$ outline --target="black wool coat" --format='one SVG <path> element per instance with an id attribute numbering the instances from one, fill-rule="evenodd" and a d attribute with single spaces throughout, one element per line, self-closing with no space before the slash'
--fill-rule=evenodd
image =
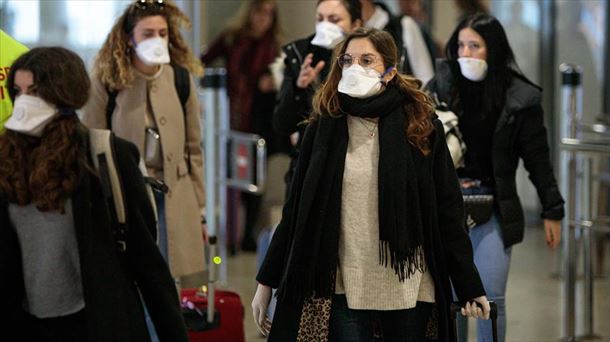
<path id="1" fill-rule="evenodd" d="M 126 252 L 121 255 L 112 234 L 108 207 L 103 198 L 101 186 L 96 176 L 86 175 L 71 197 L 80 264 L 85 305 L 84 311 L 86 323 L 87 341 L 150 341 L 138 288 L 155 324 L 160 341 L 189 341 L 182 316 L 176 289 L 168 268 L 155 243 L 155 220 L 151 205 L 146 193 L 143 178 L 138 168 L 139 154 L 137 148 L 131 143 L 115 137 L 113 141 L 117 161 L 116 165 L 123 184 L 128 223 L 127 244 Z M 25 342 L 30 327 L 25 316 L 22 304 L 25 296 L 19 242 L 8 214 L 8 203 L 0 197 L 0 301 L 3 305 L 0 314 L 1 336 L 21 336 Z M 83 136 L 83 144 L 89 137 Z"/>
<path id="2" fill-rule="evenodd" d="M 420 216 L 423 224 L 424 246 L 426 261 L 435 283 L 436 308 L 438 312 L 437 327 L 438 341 L 454 341 L 454 336 L 450 326 L 449 306 L 452 299 L 450 280 L 453 284 L 460 300 L 469 300 L 485 294 L 478 272 L 474 264 L 472 248 L 469 238 L 463 224 L 464 220 L 463 202 L 456 174 L 444 138 L 444 131 L 439 120 L 435 119 L 433 132 L 430 137 L 431 152 L 426 156 L 414 151 L 414 167 L 416 172 L 421 206 Z M 325 209 L 317 206 L 312 200 L 316 195 L 307 190 L 315 187 L 311 184 L 307 184 L 305 175 L 325 166 L 320 156 L 326 147 L 316 141 L 317 120 L 308 126 L 303 141 L 290 196 L 284 207 L 282 220 L 279 224 L 257 277 L 258 282 L 276 289 L 285 281 L 284 276 L 294 245 L 300 243 L 294 239 L 294 227 L 290 225 L 293 216 L 308 215 Z M 291 293 L 286 292 L 286 298 L 278 298 L 273 324 L 268 341 L 296 341 L 304 303 L 295 305 L 291 299 Z M 309 203 L 298 207 L 293 207 L 297 197 L 299 203 Z M 329 117 L 320 120 L 334 120 Z M 368 290 L 377 291 L 373 288 Z"/>
<path id="3" fill-rule="evenodd" d="M 523 240 L 525 223 L 523 209 L 517 193 L 516 175 L 519 159 L 523 160 L 525 169 L 529 172 L 529 177 L 536 189 L 543 208 L 541 217 L 545 219 L 561 220 L 564 216 L 564 200 L 559 190 L 550 159 L 550 152 L 541 104 L 541 90 L 519 76 L 515 75 L 506 92 L 505 105 L 500 114 L 495 128 L 492 145 L 492 164 L 495 183 L 495 204 L 498 210 L 504 246 L 507 248 Z M 426 87 L 431 93 L 436 93 L 440 100 L 448 104 L 454 103 L 454 76 L 448 60 L 438 60 L 436 65 L 437 73 L 435 77 Z M 464 114 L 452 107 L 458 117 Z"/>

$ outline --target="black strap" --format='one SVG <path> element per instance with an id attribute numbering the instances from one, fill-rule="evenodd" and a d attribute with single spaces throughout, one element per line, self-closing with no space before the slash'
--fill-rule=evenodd
<path id="1" fill-rule="evenodd" d="M 180 66 L 172 64 L 172 68 L 174 72 L 174 83 L 181 105 L 184 119 L 185 137 L 185 144 L 187 139 L 187 113 L 186 104 L 190 95 L 190 79 L 188 70 Z M 116 106 L 116 99 L 118 95 L 118 91 L 107 88 L 108 98 L 106 109 L 106 117 L 107 129 L 112 130 L 112 116 Z M 187 158 L 187 164 L 189 175 L 191 172 L 191 160 L 190 151 L 185 147 Z"/>
<path id="2" fill-rule="evenodd" d="M 116 98 L 118 94 L 118 90 L 111 90 L 110 88 L 106 88 L 108 95 L 108 99 L 106 109 L 106 124 L 107 124 L 106 128 L 110 130 L 112 130 L 112 115 L 116 107 Z"/>
<path id="3" fill-rule="evenodd" d="M 188 138 L 187 119 L 187 114 L 186 103 L 190 94 L 190 83 L 189 74 L 188 70 L 180 66 L 171 64 L 174 71 L 175 90 L 176 89 L 181 103 L 183 114 L 184 119 L 185 137 L 185 151 L 187 155 L 187 161 L 188 173 L 191 174 L 191 157 L 190 152 L 186 146 L 186 142 Z"/>
<path id="4" fill-rule="evenodd" d="M 108 206 L 108 209 L 112 226 L 116 228 L 113 231 L 114 239 L 120 252 L 122 253 L 126 251 L 127 245 L 127 223 L 120 223 L 117 216 L 115 207 L 116 205 L 113 195 L 108 163 L 106 158 L 106 154 L 99 154 L 97 157 L 98 160 L 100 181 L 104 198 Z"/>

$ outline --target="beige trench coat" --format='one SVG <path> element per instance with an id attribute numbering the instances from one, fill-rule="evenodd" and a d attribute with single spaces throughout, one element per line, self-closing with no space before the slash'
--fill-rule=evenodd
<path id="1" fill-rule="evenodd" d="M 169 266 L 173 276 L 178 277 L 196 273 L 204 270 L 203 244 L 201 222 L 201 214 L 205 205 L 203 160 L 201 146 L 200 109 L 194 82 L 190 80 L 190 93 L 186 106 L 186 123 L 187 127 L 185 140 L 184 118 L 181 104 L 174 83 L 174 71 L 167 64 L 155 80 L 147 80 L 137 74 L 131 86 L 119 92 L 116 99 L 116 107 L 112 117 L 113 132 L 118 136 L 135 144 L 142 155 L 145 143 L 145 121 L 148 97 L 161 139 L 163 155 L 163 180 L 170 189 L 165 198 L 165 210 L 167 230 Z M 87 127 L 107 129 L 105 113 L 108 99 L 107 89 L 95 75 L 92 78 L 91 94 L 88 102 L 82 110 L 82 121 Z M 187 158 L 184 146 L 190 151 L 191 161 L 191 174 L 188 173 Z"/>

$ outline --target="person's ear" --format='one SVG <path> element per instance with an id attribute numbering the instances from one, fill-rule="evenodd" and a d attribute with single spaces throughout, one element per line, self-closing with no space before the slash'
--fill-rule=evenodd
<path id="1" fill-rule="evenodd" d="M 392 67 L 392 69 L 386 73 L 387 74 L 383 77 L 383 81 L 386 86 L 395 76 L 396 76 L 398 72 L 396 67 Z"/>
<path id="2" fill-rule="evenodd" d="M 359 28 L 363 26 L 363 23 L 361 19 L 358 19 L 351 23 L 351 30 L 352 32 Z"/>

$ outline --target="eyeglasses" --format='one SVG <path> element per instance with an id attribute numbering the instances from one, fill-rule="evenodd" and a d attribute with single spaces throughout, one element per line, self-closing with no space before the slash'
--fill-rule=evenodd
<path id="1" fill-rule="evenodd" d="M 145 10 L 153 8 L 159 10 L 160 10 L 164 9 L 165 5 L 165 0 L 137 0 L 134 5 L 137 8 L 141 10 Z"/>
<path id="2" fill-rule="evenodd" d="M 337 57 L 337 62 L 339 66 L 343 69 L 351 67 L 356 60 L 357 60 L 360 66 L 367 68 L 371 68 L 377 65 L 378 57 L 372 54 L 364 54 L 359 57 L 355 57 L 349 54 L 345 53 Z"/>

